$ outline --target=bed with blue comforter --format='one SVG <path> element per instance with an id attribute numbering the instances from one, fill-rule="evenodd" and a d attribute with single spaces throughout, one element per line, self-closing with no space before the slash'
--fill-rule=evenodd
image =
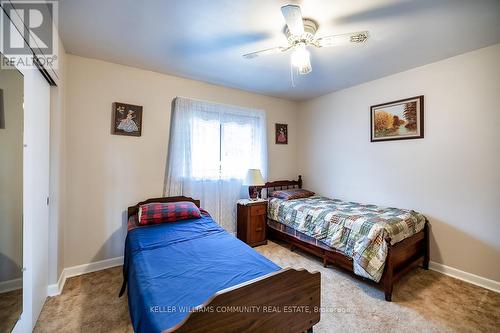
<path id="1" fill-rule="evenodd" d="M 129 230 L 125 246 L 124 277 L 127 284 L 129 309 L 132 322 L 135 332 L 160 332 L 170 328 L 181 322 L 193 308 L 205 302 L 216 292 L 279 270 L 281 268 L 218 226 L 208 214 L 203 214 L 201 218 L 141 227 Z"/>

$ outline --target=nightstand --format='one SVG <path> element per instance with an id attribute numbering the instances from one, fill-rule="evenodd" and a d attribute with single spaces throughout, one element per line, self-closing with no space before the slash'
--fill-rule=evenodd
<path id="1" fill-rule="evenodd" d="M 239 200 L 237 206 L 237 237 L 252 247 L 267 244 L 266 231 L 267 227 L 266 223 L 267 219 L 267 200 L 261 200 L 255 201 L 247 200 Z"/>

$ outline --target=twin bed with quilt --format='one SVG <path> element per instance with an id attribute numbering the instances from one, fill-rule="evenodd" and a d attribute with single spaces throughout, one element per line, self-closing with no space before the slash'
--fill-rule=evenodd
<path id="1" fill-rule="evenodd" d="M 128 209 L 128 233 L 126 237 L 123 274 L 124 281 L 120 295 L 127 289 L 130 314 L 134 332 L 312 332 L 312 328 L 320 319 L 320 273 L 288 268 L 281 268 L 223 229 L 200 206 L 199 201 L 186 197 L 167 197 L 146 200 Z M 346 269 L 374 283 L 385 291 L 385 298 L 390 302 L 394 282 L 419 263 L 427 269 L 429 260 L 428 238 L 428 225 L 424 216 L 413 211 L 355 203 L 321 197 L 302 189 L 302 179 L 295 181 L 280 181 L 267 183 L 268 209 L 268 236 L 289 243 L 292 250 L 296 247 L 321 257 L 325 266 L 331 263 Z"/>
<path id="2" fill-rule="evenodd" d="M 325 267 L 330 263 L 342 267 L 367 280 L 384 290 L 386 300 L 391 301 L 394 282 L 414 267 L 420 264 L 428 270 L 429 258 L 429 233 L 427 219 L 421 214 L 410 210 L 349 202 L 317 196 L 312 192 L 302 189 L 302 180 L 300 175 L 298 181 L 279 181 L 266 183 L 268 202 L 268 237 L 282 240 L 290 244 L 291 248 L 297 247 L 322 258 Z"/>

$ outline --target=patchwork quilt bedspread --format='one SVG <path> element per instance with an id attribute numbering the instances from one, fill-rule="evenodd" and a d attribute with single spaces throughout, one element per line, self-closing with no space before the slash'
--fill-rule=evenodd
<path id="1" fill-rule="evenodd" d="M 412 210 L 401 209 L 349 202 L 317 196 L 286 201 L 278 198 L 270 198 L 268 208 L 268 218 L 289 226 L 307 235 L 312 237 L 352 258 L 355 274 L 368 278 L 376 282 L 380 281 L 387 256 L 388 246 L 385 240 L 389 236 L 391 245 L 399 242 L 423 230 L 425 223 L 425 216 Z"/>

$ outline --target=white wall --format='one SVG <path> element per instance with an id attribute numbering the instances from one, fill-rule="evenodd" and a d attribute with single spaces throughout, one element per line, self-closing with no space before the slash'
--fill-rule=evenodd
<path id="1" fill-rule="evenodd" d="M 23 156 L 23 75 L 14 68 L 0 70 L 0 87 L 3 91 L 3 104 L 5 128 L 0 128 L 0 282 L 22 278 L 22 252 L 23 204 L 22 200 L 23 194 L 22 190 L 23 186 L 22 172 Z"/>
<path id="2" fill-rule="evenodd" d="M 269 150 L 269 179 L 296 178 L 297 130 L 297 103 L 199 82 L 96 60 L 68 55 L 66 77 L 66 113 L 65 120 L 66 142 L 66 192 L 64 238 L 64 266 L 68 267 L 122 255 L 126 228 L 126 208 L 143 199 L 162 195 L 170 125 L 171 103 L 176 96 L 182 96 L 267 110 Z M 110 135 L 112 102 L 124 102 L 143 106 L 143 132 L 141 137 L 131 137 Z M 289 145 L 274 145 L 274 123 L 289 123 Z"/>
<path id="3" fill-rule="evenodd" d="M 500 104 L 498 100 L 500 93 L 500 48 L 499 44 L 323 96 L 301 104 L 299 114 L 299 168 L 304 177 L 305 187 L 327 196 L 356 201 L 413 209 L 421 212 L 429 218 L 431 226 L 431 260 L 500 282 Z M 370 106 L 417 95 L 425 95 L 425 139 L 370 143 Z"/>

